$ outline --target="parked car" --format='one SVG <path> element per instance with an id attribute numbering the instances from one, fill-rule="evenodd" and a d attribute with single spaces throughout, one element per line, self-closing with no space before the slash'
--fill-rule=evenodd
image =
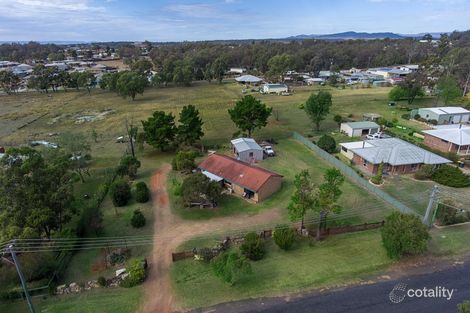
<path id="1" fill-rule="evenodd" d="M 371 140 L 376 139 L 377 139 L 387 138 L 387 136 L 381 132 L 377 132 L 377 133 L 367 135 L 366 138 Z"/>
<path id="2" fill-rule="evenodd" d="M 272 157 L 270 156 L 275 156 L 275 153 L 273 149 L 272 150 L 272 146 L 264 146 L 263 149 L 264 152 L 267 156 Z"/>

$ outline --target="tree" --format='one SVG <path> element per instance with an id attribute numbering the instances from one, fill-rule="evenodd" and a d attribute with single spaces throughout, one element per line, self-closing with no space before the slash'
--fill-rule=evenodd
<path id="1" fill-rule="evenodd" d="M 178 171 L 182 171 L 189 172 L 193 170 L 196 166 L 195 163 L 195 159 L 197 155 L 198 154 L 194 151 L 184 151 L 182 150 L 177 152 L 176 156 L 173 158 L 172 162 L 172 166 L 173 170 Z"/>
<path id="2" fill-rule="evenodd" d="M 433 40 L 433 36 L 431 34 L 427 33 L 424 35 L 423 34 L 422 40 L 424 40 L 430 42 Z"/>
<path id="3" fill-rule="evenodd" d="M 167 114 L 162 111 L 155 111 L 152 116 L 146 121 L 142 121 L 143 129 L 145 133 L 145 137 L 147 142 L 154 147 L 160 149 L 163 151 L 170 146 L 173 142 L 175 138 L 177 131 L 174 120 L 174 117 L 171 113 Z"/>
<path id="4" fill-rule="evenodd" d="M 430 238 L 430 236 L 427 228 L 416 215 L 404 214 L 396 211 L 386 217 L 384 226 L 381 232 L 383 244 L 389 257 L 393 259 L 398 259 L 405 255 L 413 255 L 423 253 L 427 248 L 427 242 Z"/>
<path id="5" fill-rule="evenodd" d="M 377 174 L 371 178 L 371 180 L 374 184 L 379 185 L 382 183 L 383 179 L 383 174 L 384 162 L 380 163 L 378 167 Z"/>
<path id="6" fill-rule="evenodd" d="M 10 71 L 0 71 L 0 87 L 5 93 L 9 94 L 16 93 L 20 86 L 21 81 L 19 77 L 17 75 Z"/>
<path id="7" fill-rule="evenodd" d="M 218 81 L 221 84 L 226 70 L 227 69 L 227 65 L 224 57 L 217 57 L 212 64 L 211 69 L 212 77 Z"/>
<path id="8" fill-rule="evenodd" d="M 194 76 L 192 62 L 189 60 L 179 60 L 175 62 L 173 72 L 173 82 L 186 86 L 190 86 Z"/>
<path id="9" fill-rule="evenodd" d="M 313 209 L 319 214 L 319 223 L 317 229 L 316 239 L 320 241 L 321 227 L 326 228 L 326 219 L 329 213 L 340 213 L 342 208 L 340 206 L 337 202 L 342 193 L 340 188 L 343 183 L 345 178 L 337 168 L 331 168 L 327 169 L 324 175 L 324 181 L 319 187 L 314 199 L 315 204 Z"/>
<path id="10" fill-rule="evenodd" d="M 267 75 L 272 78 L 278 80 L 278 79 L 283 80 L 283 75 L 290 69 L 294 66 L 294 62 L 293 57 L 287 54 L 282 54 L 280 55 L 276 55 L 269 59 L 268 64 L 269 71 L 268 71 Z"/>
<path id="11" fill-rule="evenodd" d="M 145 216 L 143 214 L 140 210 L 135 210 L 131 219 L 131 223 L 132 227 L 136 228 L 140 228 L 144 226 L 145 226 L 146 222 Z"/>
<path id="12" fill-rule="evenodd" d="M 131 71 L 135 72 L 143 76 L 147 76 L 150 75 L 152 68 L 153 70 L 153 66 L 152 62 L 146 59 L 140 59 L 130 64 Z"/>
<path id="13" fill-rule="evenodd" d="M 185 206 L 191 206 L 191 203 L 199 203 L 203 204 L 208 203 L 215 205 L 220 197 L 222 189 L 220 185 L 216 182 L 212 181 L 207 177 L 201 173 L 193 173 L 186 177 L 183 182 L 181 188 L 183 199 Z"/>
<path id="14" fill-rule="evenodd" d="M 148 83 L 147 78 L 140 74 L 131 71 L 127 71 L 122 73 L 118 79 L 116 85 L 116 89 L 118 94 L 125 98 L 130 97 L 134 101 L 137 94 L 143 94 L 144 90 Z"/>
<path id="15" fill-rule="evenodd" d="M 150 193 L 148 188 L 145 182 L 138 182 L 136 185 L 135 192 L 135 196 L 136 202 L 141 203 L 145 203 L 149 201 L 150 197 Z"/>
<path id="16" fill-rule="evenodd" d="M 344 119 L 341 115 L 337 114 L 335 115 L 334 115 L 333 119 L 337 124 L 339 129 L 341 127 L 341 123 L 345 122 L 344 121 Z"/>
<path id="17" fill-rule="evenodd" d="M 234 124 L 241 130 L 239 131 L 248 132 L 248 136 L 250 137 L 255 129 L 259 129 L 267 125 L 267 121 L 272 112 L 272 108 L 268 107 L 259 100 L 251 95 L 247 95 L 237 102 L 234 108 L 227 110 Z"/>
<path id="18" fill-rule="evenodd" d="M 129 183 L 123 180 L 119 180 L 115 182 L 110 186 L 110 192 L 113 203 L 115 207 L 121 207 L 127 205 L 127 204 L 131 197 L 131 189 Z"/>
<path id="19" fill-rule="evenodd" d="M 459 97 L 461 95 L 461 91 L 458 85 L 458 84 L 454 78 L 446 76 L 440 78 L 438 82 L 436 87 L 438 94 L 438 98 L 442 99 L 443 100 L 445 104 L 447 104 L 452 101 Z"/>
<path id="20" fill-rule="evenodd" d="M 470 313 L 470 301 L 468 300 L 466 300 L 461 303 L 457 305 L 459 313 Z"/>
<path id="21" fill-rule="evenodd" d="M 55 231 L 61 231 L 63 226 L 71 220 L 72 215 L 76 213 L 72 204 L 73 198 L 73 178 L 70 172 L 70 159 L 58 150 L 49 151 L 46 159 L 44 155 L 28 147 L 9 149 L 5 157 L 1 159 L 0 174 L 0 240 L 5 241 L 15 238 L 36 238 L 44 236 L 50 238 Z"/>
<path id="22" fill-rule="evenodd" d="M 196 107 L 192 105 L 187 105 L 189 106 L 184 106 L 179 116 L 179 125 L 177 129 L 177 137 L 179 142 L 190 145 L 194 144 L 198 140 L 205 134 L 202 130 L 203 122 Z"/>
<path id="23" fill-rule="evenodd" d="M 320 129 L 320 122 L 324 120 L 328 113 L 332 104 L 332 97 L 330 93 L 326 91 L 321 91 L 317 94 L 313 94 L 310 96 L 305 104 L 304 108 L 306 112 L 316 127 L 316 130 L 319 131 Z"/>
<path id="24" fill-rule="evenodd" d="M 211 259 L 211 266 L 216 276 L 220 278 L 223 281 L 232 285 L 244 277 L 248 275 L 252 274 L 251 264 L 249 262 L 244 256 L 240 256 L 237 252 L 225 252 Z"/>
<path id="25" fill-rule="evenodd" d="M 137 158 L 136 158 L 130 155 L 126 155 L 121 158 L 120 163 L 117 169 L 117 174 L 121 176 L 122 177 L 127 175 L 130 179 L 135 179 L 137 176 L 137 171 L 139 167 L 140 169 L 141 163 Z"/>
<path id="26" fill-rule="evenodd" d="M 263 240 L 261 239 L 259 235 L 254 232 L 249 232 L 244 236 L 244 240 L 240 247 L 240 250 L 244 256 L 245 256 L 249 259 L 255 261 L 260 260 L 264 257 L 265 251 L 265 246 Z"/>
<path id="27" fill-rule="evenodd" d="M 89 157 L 90 145 L 88 140 L 86 136 L 80 133 L 63 132 L 65 133 L 60 134 L 58 141 L 59 145 L 65 152 L 70 159 L 72 167 L 79 176 L 81 181 L 85 182 L 84 174 L 89 175 L 88 168 L 88 161 Z"/>
<path id="28" fill-rule="evenodd" d="M 320 138 L 317 144 L 320 148 L 328 152 L 328 153 L 332 153 L 336 152 L 336 142 L 334 138 L 326 134 L 321 137 Z"/>
<path id="29" fill-rule="evenodd" d="M 210 83 L 212 80 L 214 75 L 213 74 L 212 69 L 210 65 L 211 64 L 207 64 L 205 68 L 203 73 L 204 77 L 205 80 Z"/>
<path id="30" fill-rule="evenodd" d="M 407 96 L 405 91 L 401 86 L 397 85 L 390 90 L 389 95 L 389 99 L 393 101 L 399 101 Z"/>
<path id="31" fill-rule="evenodd" d="M 96 84 L 96 78 L 94 74 L 90 72 L 86 71 L 83 71 L 85 72 L 80 73 L 77 79 L 77 82 L 78 88 L 82 87 L 87 89 L 87 90 L 90 95 L 91 89 L 91 88 L 95 86 Z"/>
<path id="32" fill-rule="evenodd" d="M 303 170 L 298 174 L 296 174 L 294 182 L 295 189 L 288 206 L 288 213 L 290 221 L 296 221 L 301 219 L 301 228 L 304 229 L 304 218 L 308 210 L 312 210 L 315 204 L 314 197 L 315 187 L 312 181 L 312 179 L 308 170 Z"/>
<path id="33" fill-rule="evenodd" d="M 286 250 L 290 249 L 293 244 L 294 243 L 296 234 L 294 229 L 285 224 L 281 224 L 283 225 L 277 225 L 274 230 L 273 235 L 273 239 L 277 246 L 282 249 Z"/>

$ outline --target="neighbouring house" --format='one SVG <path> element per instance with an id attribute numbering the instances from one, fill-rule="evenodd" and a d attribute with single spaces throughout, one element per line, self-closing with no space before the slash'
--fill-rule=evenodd
<path id="1" fill-rule="evenodd" d="M 238 74 L 242 74 L 246 72 L 246 69 L 244 68 L 230 68 L 229 73 Z"/>
<path id="2" fill-rule="evenodd" d="M 229 190 L 229 192 L 247 199 L 249 199 L 257 203 L 262 201 L 270 196 L 281 188 L 282 180 L 282 175 L 267 170 L 256 166 L 245 163 L 228 156 L 217 154 L 212 154 L 198 165 L 198 169 L 207 177 L 213 181 L 220 182 L 221 185 Z"/>
<path id="3" fill-rule="evenodd" d="M 408 65 L 403 65 L 399 66 L 399 69 L 405 71 L 411 72 L 415 72 L 419 70 L 420 66 L 416 64 L 406 64 Z"/>
<path id="4" fill-rule="evenodd" d="M 470 111 L 465 109 L 461 107 L 434 107 L 430 108 L 423 108 L 412 110 L 410 114 L 411 117 L 416 118 L 416 115 L 420 115 L 418 117 L 422 118 L 428 121 L 435 121 L 436 125 L 448 124 L 452 124 L 465 123 L 469 121 Z"/>
<path id="5" fill-rule="evenodd" d="M 251 138 L 238 138 L 231 141 L 233 155 L 234 154 L 238 160 L 248 163 L 253 163 L 257 161 L 263 160 L 264 156 L 262 147 L 256 143 L 258 142 Z"/>
<path id="6" fill-rule="evenodd" d="M 325 80 L 321 78 L 308 78 L 304 80 L 306 81 L 308 85 L 318 85 L 324 83 Z"/>
<path id="7" fill-rule="evenodd" d="M 263 85 L 263 93 L 268 93 L 268 94 L 272 93 L 276 93 L 279 94 L 284 92 L 288 92 L 288 86 L 284 84 L 267 84 Z"/>
<path id="8" fill-rule="evenodd" d="M 435 129 L 423 131 L 424 135 L 424 143 L 429 147 L 438 151 L 455 153 L 459 155 L 470 155 L 470 127 L 460 124 L 455 124 L 451 125 L 446 125 L 436 126 Z"/>
<path id="9" fill-rule="evenodd" d="M 369 134 L 373 134 L 378 132 L 380 128 L 380 126 L 374 122 L 368 121 L 362 121 L 358 122 L 351 122 L 341 123 L 340 130 L 342 132 L 346 134 L 350 137 L 357 137 L 364 136 Z"/>
<path id="10" fill-rule="evenodd" d="M 381 68 L 371 68 L 367 70 L 368 75 L 369 74 L 376 75 L 382 77 L 382 79 L 386 79 L 390 78 L 389 72 L 393 70 L 393 68 L 387 67 L 383 67 Z"/>
<path id="11" fill-rule="evenodd" d="M 452 161 L 402 140 L 397 138 L 388 138 L 384 139 L 366 140 L 363 142 L 357 142 L 358 147 L 352 146 L 352 143 L 345 144 L 341 143 L 341 149 L 344 155 L 352 155 L 352 163 L 368 172 L 372 174 L 376 174 L 380 164 L 384 162 L 384 173 L 399 174 L 411 173 L 417 170 L 424 164 L 434 165 L 436 166 L 448 163 L 452 163 Z"/>
<path id="12" fill-rule="evenodd" d="M 237 82 L 245 84 L 257 84 L 262 82 L 263 80 L 264 79 L 251 75 L 243 75 L 236 78 L 235 79 Z"/>

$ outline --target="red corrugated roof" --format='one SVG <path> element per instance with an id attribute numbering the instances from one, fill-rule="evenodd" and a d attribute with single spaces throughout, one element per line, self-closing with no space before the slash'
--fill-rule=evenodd
<path id="1" fill-rule="evenodd" d="M 259 167 L 253 166 L 224 155 L 213 154 L 200 163 L 198 167 L 203 170 L 223 178 L 231 182 L 240 186 L 256 192 L 272 177 L 282 177 L 282 175 L 275 173 Z"/>

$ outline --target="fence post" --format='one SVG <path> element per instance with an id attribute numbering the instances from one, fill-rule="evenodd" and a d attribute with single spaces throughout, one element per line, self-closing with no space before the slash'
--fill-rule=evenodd
<path id="1" fill-rule="evenodd" d="M 429 227 L 431 227 L 431 222 L 430 218 L 432 210 L 433 210 L 434 204 L 438 197 L 438 191 L 439 193 L 438 187 L 439 186 L 435 185 L 432 190 L 429 200 L 428 205 L 426 210 L 425 215 L 422 221 L 423 223 Z"/>

